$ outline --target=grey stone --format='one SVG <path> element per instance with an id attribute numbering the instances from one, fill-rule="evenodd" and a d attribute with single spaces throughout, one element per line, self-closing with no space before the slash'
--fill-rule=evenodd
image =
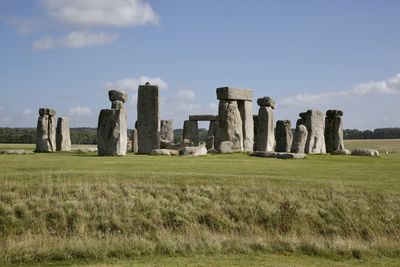
<path id="1" fill-rule="evenodd" d="M 55 116 L 56 112 L 54 109 L 48 108 L 40 108 L 39 110 L 39 114 L 40 116 L 44 115 Z"/>
<path id="2" fill-rule="evenodd" d="M 342 119 L 343 112 L 339 110 L 328 110 L 326 113 L 327 117 L 325 119 L 325 136 L 326 152 L 330 153 L 334 151 L 340 150 L 344 150 L 343 133 L 343 117 Z"/>
<path id="3" fill-rule="evenodd" d="M 161 120 L 160 123 L 160 136 L 161 140 L 169 142 L 173 142 L 174 140 L 173 124 L 173 120 Z"/>
<path id="4" fill-rule="evenodd" d="M 123 102 L 119 100 L 115 100 L 113 101 L 112 102 L 111 109 L 124 109 L 124 102 Z"/>
<path id="5" fill-rule="evenodd" d="M 189 120 L 194 121 L 214 121 L 218 120 L 218 116 L 216 115 L 189 115 Z"/>
<path id="6" fill-rule="evenodd" d="M 65 117 L 59 117 L 57 122 L 56 135 L 56 150 L 59 151 L 71 151 L 71 145 L 70 132 L 69 119 Z"/>
<path id="7" fill-rule="evenodd" d="M 220 87 L 222 88 L 217 88 L 216 92 L 217 94 L 217 99 L 220 100 L 241 100 L 252 101 L 253 93 L 254 92 L 250 89 L 242 89 L 227 87 Z"/>
<path id="8" fill-rule="evenodd" d="M 126 154 L 127 144 L 127 127 L 126 118 L 123 110 L 119 109 L 102 109 L 100 112 L 98 121 L 97 138 L 98 156 L 123 156 Z"/>
<path id="9" fill-rule="evenodd" d="M 194 146 L 193 142 L 190 142 L 189 140 L 185 140 L 179 144 L 175 144 L 171 143 L 166 146 L 166 149 L 173 150 L 178 150 L 178 151 L 185 147 L 192 147 Z"/>
<path id="10" fill-rule="evenodd" d="M 270 107 L 260 106 L 258 114 L 258 119 L 257 132 L 255 144 L 255 150 L 258 151 L 269 152 L 274 151 L 275 142 L 274 125 L 274 118 L 273 109 Z"/>
<path id="11" fill-rule="evenodd" d="M 214 137 L 214 143 L 212 148 L 215 149 L 217 149 L 220 142 L 219 143 L 218 135 L 219 121 L 210 121 L 209 129 L 208 132 L 207 137 Z"/>
<path id="12" fill-rule="evenodd" d="M 18 155 L 22 155 L 33 154 L 33 151 L 21 150 L 0 150 L 0 154 Z"/>
<path id="13" fill-rule="evenodd" d="M 240 111 L 242 121 L 243 143 L 243 150 L 247 152 L 249 152 L 253 151 L 254 141 L 254 129 L 253 110 L 253 106 L 251 101 L 237 101 L 238 105 L 239 113 Z"/>
<path id="14" fill-rule="evenodd" d="M 252 156 L 268 158 L 287 159 L 302 159 L 306 157 L 307 156 L 303 153 L 297 153 L 279 152 L 266 152 L 256 151 L 251 154 L 251 156 Z"/>
<path id="15" fill-rule="evenodd" d="M 342 149 L 340 150 L 336 150 L 329 153 L 332 155 L 349 155 L 351 154 L 350 150 L 346 149 Z"/>
<path id="16" fill-rule="evenodd" d="M 169 156 L 171 155 L 170 150 L 166 149 L 155 149 L 151 151 L 150 154 L 151 155 L 164 155 Z"/>
<path id="17" fill-rule="evenodd" d="M 213 136 L 209 136 L 208 138 L 207 136 L 206 143 L 206 147 L 208 151 L 210 150 L 214 150 L 214 141 L 215 137 Z"/>
<path id="18" fill-rule="evenodd" d="M 379 157 L 380 155 L 378 151 L 377 150 L 369 149 L 356 149 L 352 151 L 351 155 L 358 156 L 362 156 L 375 157 Z"/>
<path id="19" fill-rule="evenodd" d="M 263 106 L 270 107 L 273 109 L 276 109 L 276 101 L 270 97 L 266 96 L 262 97 L 257 99 L 257 103 L 259 106 Z"/>
<path id="20" fill-rule="evenodd" d="M 82 145 L 84 146 L 79 146 L 72 149 L 72 151 L 75 151 L 79 153 L 85 153 L 96 152 L 98 151 L 97 147 L 90 146 L 86 145 Z"/>
<path id="21" fill-rule="evenodd" d="M 52 152 L 56 150 L 56 138 L 55 119 L 54 117 L 50 115 L 44 114 L 45 115 L 40 115 L 38 119 L 36 135 L 36 152 Z M 55 115 L 55 112 L 51 113 Z"/>
<path id="22" fill-rule="evenodd" d="M 138 139 L 137 130 L 138 129 L 134 128 L 132 130 L 131 137 L 131 141 L 132 143 L 131 150 L 132 148 L 131 152 L 136 153 L 138 153 Z"/>
<path id="23" fill-rule="evenodd" d="M 307 128 L 308 134 L 305 150 L 305 154 L 322 154 L 326 153 L 325 139 L 324 130 L 325 132 L 324 115 L 321 111 L 315 110 L 308 110 L 305 114 L 301 113 L 302 119 L 306 123 L 304 124 Z"/>
<path id="24" fill-rule="evenodd" d="M 183 131 L 183 139 L 186 139 L 194 143 L 195 146 L 198 146 L 199 142 L 199 133 L 198 122 L 196 121 L 185 120 L 184 122 Z"/>
<path id="25" fill-rule="evenodd" d="M 166 149 L 172 142 L 164 140 L 161 139 L 160 142 L 160 148 L 162 149 Z"/>
<path id="26" fill-rule="evenodd" d="M 220 100 L 219 105 L 219 115 L 218 140 L 219 142 L 228 141 L 232 141 L 232 151 L 243 151 L 243 139 L 242 120 L 241 115 L 239 111 L 237 101 L 224 100 Z"/>
<path id="27" fill-rule="evenodd" d="M 124 91 L 113 90 L 109 90 L 108 95 L 109 95 L 109 99 L 110 101 L 114 101 L 118 100 L 119 101 L 126 102 L 128 96 L 126 92 Z"/>
<path id="28" fill-rule="evenodd" d="M 278 120 L 276 124 L 275 133 L 275 138 L 276 142 L 275 151 L 278 152 L 290 152 L 293 140 L 293 135 L 291 129 L 291 124 L 290 120 Z"/>
<path id="29" fill-rule="evenodd" d="M 200 146 L 197 146 L 193 147 L 186 147 L 182 148 L 182 155 L 187 156 L 202 156 L 207 154 L 207 149 L 204 147 Z"/>
<path id="30" fill-rule="evenodd" d="M 232 153 L 233 151 L 232 152 L 232 147 L 233 143 L 230 141 L 224 141 L 222 142 L 221 142 L 218 149 L 220 152 L 221 153 Z"/>
<path id="31" fill-rule="evenodd" d="M 160 146 L 160 126 L 159 103 L 159 91 L 158 86 L 154 85 L 140 85 L 138 91 L 137 114 L 138 145 L 138 153 L 144 154 L 148 154 L 154 149 L 158 149 Z"/>
<path id="32" fill-rule="evenodd" d="M 303 125 L 301 124 L 297 124 L 295 131 L 292 145 L 291 150 L 292 153 L 304 153 L 307 140 L 308 134 L 307 128 Z"/>

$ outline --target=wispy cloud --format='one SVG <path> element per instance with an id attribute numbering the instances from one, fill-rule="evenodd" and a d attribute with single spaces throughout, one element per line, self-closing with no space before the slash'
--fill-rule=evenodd
<path id="1" fill-rule="evenodd" d="M 43 26 L 43 22 L 41 19 L 35 18 L 26 18 L 8 17 L 2 16 L 1 18 L 0 16 L 0 21 L 3 21 L 7 23 L 16 29 L 17 33 L 24 35 L 29 34 L 39 29 Z"/>
<path id="2" fill-rule="evenodd" d="M 76 106 L 74 107 L 70 107 L 69 109 L 69 113 L 70 115 L 83 116 L 88 116 L 92 114 L 92 112 L 90 108 L 89 107 L 81 106 Z"/>
<path id="3" fill-rule="evenodd" d="M 118 38 L 118 34 L 114 33 L 100 32 L 93 33 L 95 32 L 81 31 L 74 31 L 63 37 L 58 38 L 50 37 L 46 37 L 36 41 L 32 45 L 33 49 L 37 49 L 44 50 L 42 49 L 65 48 L 78 48 L 94 46 L 107 44 L 112 42 Z"/>
<path id="4" fill-rule="evenodd" d="M 105 89 L 109 90 L 112 89 L 116 89 L 135 92 L 138 90 L 139 85 L 142 85 L 148 82 L 153 85 L 158 85 L 159 89 L 162 90 L 166 90 L 168 89 L 168 85 L 165 81 L 158 77 L 152 77 L 142 76 L 138 78 L 126 78 L 118 80 L 114 82 L 108 82 L 104 84 Z"/>
<path id="5" fill-rule="evenodd" d="M 158 16 L 153 10 L 150 4 L 143 0 L 83 0 L 42 0 L 43 5 L 47 10 L 50 16 L 63 23 L 73 25 L 80 27 L 109 26 L 119 27 L 130 26 L 138 26 L 148 24 L 158 24 L 159 20 Z"/>
<path id="6" fill-rule="evenodd" d="M 333 92 L 328 92 L 312 94 L 299 94 L 285 98 L 281 103 L 284 106 L 307 106 L 317 104 L 324 104 L 331 103 L 339 99 L 344 99 L 356 96 L 362 96 L 372 94 L 400 94 L 400 73 L 395 76 L 383 81 L 371 81 L 357 84 L 352 88 L 348 90 L 339 91 Z"/>

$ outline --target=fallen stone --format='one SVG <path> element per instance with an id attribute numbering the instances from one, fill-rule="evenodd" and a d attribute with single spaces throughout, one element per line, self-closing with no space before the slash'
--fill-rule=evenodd
<path id="1" fill-rule="evenodd" d="M 69 128 L 69 119 L 65 117 L 59 117 L 57 122 L 56 135 L 56 150 L 59 151 L 71 151 L 70 126 Z"/>
<path id="2" fill-rule="evenodd" d="M 275 135 L 276 144 L 275 149 L 276 152 L 290 152 L 293 140 L 293 135 L 291 129 L 291 124 L 290 120 L 278 120 L 276 124 Z"/>
<path id="3" fill-rule="evenodd" d="M 33 151 L 21 150 L 0 150 L 0 154 L 17 155 L 22 155 L 33 154 Z"/>
<path id="4" fill-rule="evenodd" d="M 242 122 L 242 118 L 239 110 L 237 101 L 221 100 L 219 103 L 219 115 L 220 121 L 219 119 L 218 138 L 219 142 L 228 141 L 232 141 L 232 151 L 243 151 L 243 137 Z"/>
<path id="5" fill-rule="evenodd" d="M 257 99 L 257 103 L 259 106 L 263 106 L 270 107 L 273 109 L 276 109 L 276 104 L 275 100 L 270 97 L 266 96 L 262 97 Z"/>
<path id="6" fill-rule="evenodd" d="M 108 94 L 109 96 L 109 100 L 112 101 L 122 101 L 123 103 L 126 102 L 128 96 L 126 92 L 124 91 L 113 90 L 109 90 Z"/>
<path id="7" fill-rule="evenodd" d="M 170 150 L 166 149 L 155 149 L 151 151 L 150 154 L 151 155 L 164 155 L 169 156 L 171 155 Z"/>
<path id="8" fill-rule="evenodd" d="M 356 149 L 352 151 L 351 155 L 358 156 L 362 156 L 375 157 L 379 157 L 380 155 L 378 151 L 377 150 L 369 149 Z"/>
<path id="9" fill-rule="evenodd" d="M 119 109 L 102 109 L 99 115 L 98 124 L 97 134 L 97 138 L 98 156 L 123 156 L 126 154 L 127 144 L 127 127 L 126 118 L 123 110 Z"/>
<path id="10" fill-rule="evenodd" d="M 216 115 L 189 115 L 189 120 L 192 121 L 214 121 L 218 120 L 218 116 Z"/>
<path id="11" fill-rule="evenodd" d="M 233 152 L 232 147 L 233 143 L 230 141 L 225 141 L 221 142 L 218 149 L 220 152 L 221 153 L 225 154 L 226 153 L 231 153 Z"/>
<path id="12" fill-rule="evenodd" d="M 242 89 L 227 87 L 220 87 L 222 88 L 217 88 L 216 92 L 217 94 L 217 99 L 220 100 L 239 100 L 252 101 L 253 93 L 254 92 L 250 89 Z"/>
<path id="13" fill-rule="evenodd" d="M 338 150 L 330 152 L 331 155 L 350 155 L 351 153 L 351 151 L 347 149 L 340 149 L 342 150 Z"/>
<path id="14" fill-rule="evenodd" d="M 182 148 L 182 155 L 187 156 L 202 156 L 207 154 L 207 149 L 205 147 L 201 147 L 197 146 L 198 147 L 186 147 Z"/>
<path id="15" fill-rule="evenodd" d="M 251 156 L 262 157 L 268 158 L 287 159 L 302 159 L 306 157 L 307 156 L 303 153 L 295 153 L 277 152 L 268 152 L 256 151 L 252 153 Z"/>

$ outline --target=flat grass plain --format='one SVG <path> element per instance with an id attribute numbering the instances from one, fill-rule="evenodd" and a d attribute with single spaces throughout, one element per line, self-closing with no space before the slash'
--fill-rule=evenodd
<path id="1" fill-rule="evenodd" d="M 120 266 L 142 265 L 155 266 L 224 266 L 311 266 L 400 266 L 400 153 L 382 153 L 380 159 L 350 156 L 312 155 L 303 160 L 282 160 L 250 157 L 244 154 L 210 155 L 198 158 L 133 155 L 122 157 L 97 157 L 95 153 L 81 152 L 21 155 L 0 155 L 0 265 L 12 264 L 81 266 L 86 264 Z M 364 147 L 393 152 L 400 152 L 400 140 L 345 141 L 348 148 Z M 18 145 L 0 144 L 0 149 L 33 149 L 33 145 Z"/>

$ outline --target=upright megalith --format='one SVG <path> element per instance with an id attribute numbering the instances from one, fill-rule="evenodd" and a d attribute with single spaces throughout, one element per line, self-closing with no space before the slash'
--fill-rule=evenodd
<path id="1" fill-rule="evenodd" d="M 199 133 L 198 122 L 196 121 L 190 120 L 186 120 L 184 121 L 183 130 L 183 140 L 189 140 L 189 142 L 193 142 L 194 145 L 197 146 L 199 145 Z"/>
<path id="2" fill-rule="evenodd" d="M 208 150 L 214 150 L 216 145 L 217 139 L 216 137 L 219 117 L 215 115 L 189 115 L 189 121 L 191 122 L 186 122 L 184 125 L 184 139 L 187 139 L 192 141 L 192 139 L 196 141 L 197 140 L 199 139 L 198 126 L 198 121 L 209 121 L 209 127 L 207 135 L 206 144 L 207 151 Z"/>
<path id="3" fill-rule="evenodd" d="M 59 117 L 57 121 L 56 136 L 56 150 L 59 151 L 71 151 L 71 145 L 70 132 L 69 119 L 65 117 Z"/>
<path id="4" fill-rule="evenodd" d="M 306 112 L 300 113 L 301 121 L 307 128 L 308 134 L 307 139 L 305 147 L 305 153 L 310 154 L 322 154 L 326 153 L 325 139 L 324 130 L 325 132 L 324 115 L 322 111 L 316 110 L 309 110 Z"/>
<path id="5" fill-rule="evenodd" d="M 343 112 L 340 110 L 329 110 L 326 112 L 325 125 L 325 136 L 326 152 L 331 153 L 336 151 L 340 151 L 345 149 L 343 141 Z"/>
<path id="6" fill-rule="evenodd" d="M 138 145 L 138 153 L 145 154 L 149 154 L 152 150 L 160 148 L 160 120 L 159 97 L 159 89 L 157 85 L 150 85 L 148 82 L 144 85 L 140 85 L 138 91 L 137 114 Z"/>
<path id="7" fill-rule="evenodd" d="M 217 148 L 217 133 L 219 122 L 218 120 L 217 120 L 210 121 L 207 137 L 206 148 L 209 150 L 213 150 Z"/>
<path id="8" fill-rule="evenodd" d="M 55 122 L 55 118 L 56 110 L 49 108 L 39 108 L 39 116 L 37 125 L 36 138 L 36 152 L 52 152 L 56 150 L 56 135 Z"/>
<path id="9" fill-rule="evenodd" d="M 308 133 L 306 126 L 305 126 L 301 123 L 302 121 L 303 120 L 299 119 L 295 129 L 293 141 L 291 149 L 292 154 L 293 153 L 304 153 L 305 151 L 305 146 L 307 141 Z"/>
<path id="10" fill-rule="evenodd" d="M 290 152 L 291 150 L 292 143 L 293 139 L 293 135 L 291 129 L 291 124 L 290 120 L 278 120 L 276 124 L 275 133 L 275 138 L 276 142 L 275 151 L 278 152 Z"/>
<path id="11" fill-rule="evenodd" d="M 216 89 L 217 98 L 219 101 L 218 116 L 219 120 L 216 139 L 215 137 L 215 148 L 219 147 L 221 142 L 229 141 L 232 142 L 232 151 L 247 151 L 249 152 L 253 150 L 254 140 L 254 126 L 252 110 L 252 100 L 253 92 L 249 89 L 242 89 L 227 87 L 222 87 Z"/>
<path id="12" fill-rule="evenodd" d="M 262 97 L 257 100 L 257 104 L 260 106 L 257 118 L 258 118 L 257 127 L 257 133 L 255 143 L 255 150 L 258 151 L 270 152 L 274 151 L 275 144 L 274 123 L 274 115 L 273 111 L 276 107 L 276 103 L 272 98 L 268 97 Z"/>
<path id="13" fill-rule="evenodd" d="M 161 141 L 170 142 L 174 142 L 173 121 L 172 119 L 169 120 L 161 120 L 160 123 L 160 137 Z"/>
<path id="14" fill-rule="evenodd" d="M 123 109 L 102 109 L 100 112 L 98 121 L 97 138 L 98 156 L 123 156 L 126 154 L 127 146 L 127 126 L 126 117 Z"/>
<path id="15" fill-rule="evenodd" d="M 135 128 L 132 129 L 131 138 L 131 151 L 134 153 L 138 153 L 138 140 L 137 129 Z"/>

